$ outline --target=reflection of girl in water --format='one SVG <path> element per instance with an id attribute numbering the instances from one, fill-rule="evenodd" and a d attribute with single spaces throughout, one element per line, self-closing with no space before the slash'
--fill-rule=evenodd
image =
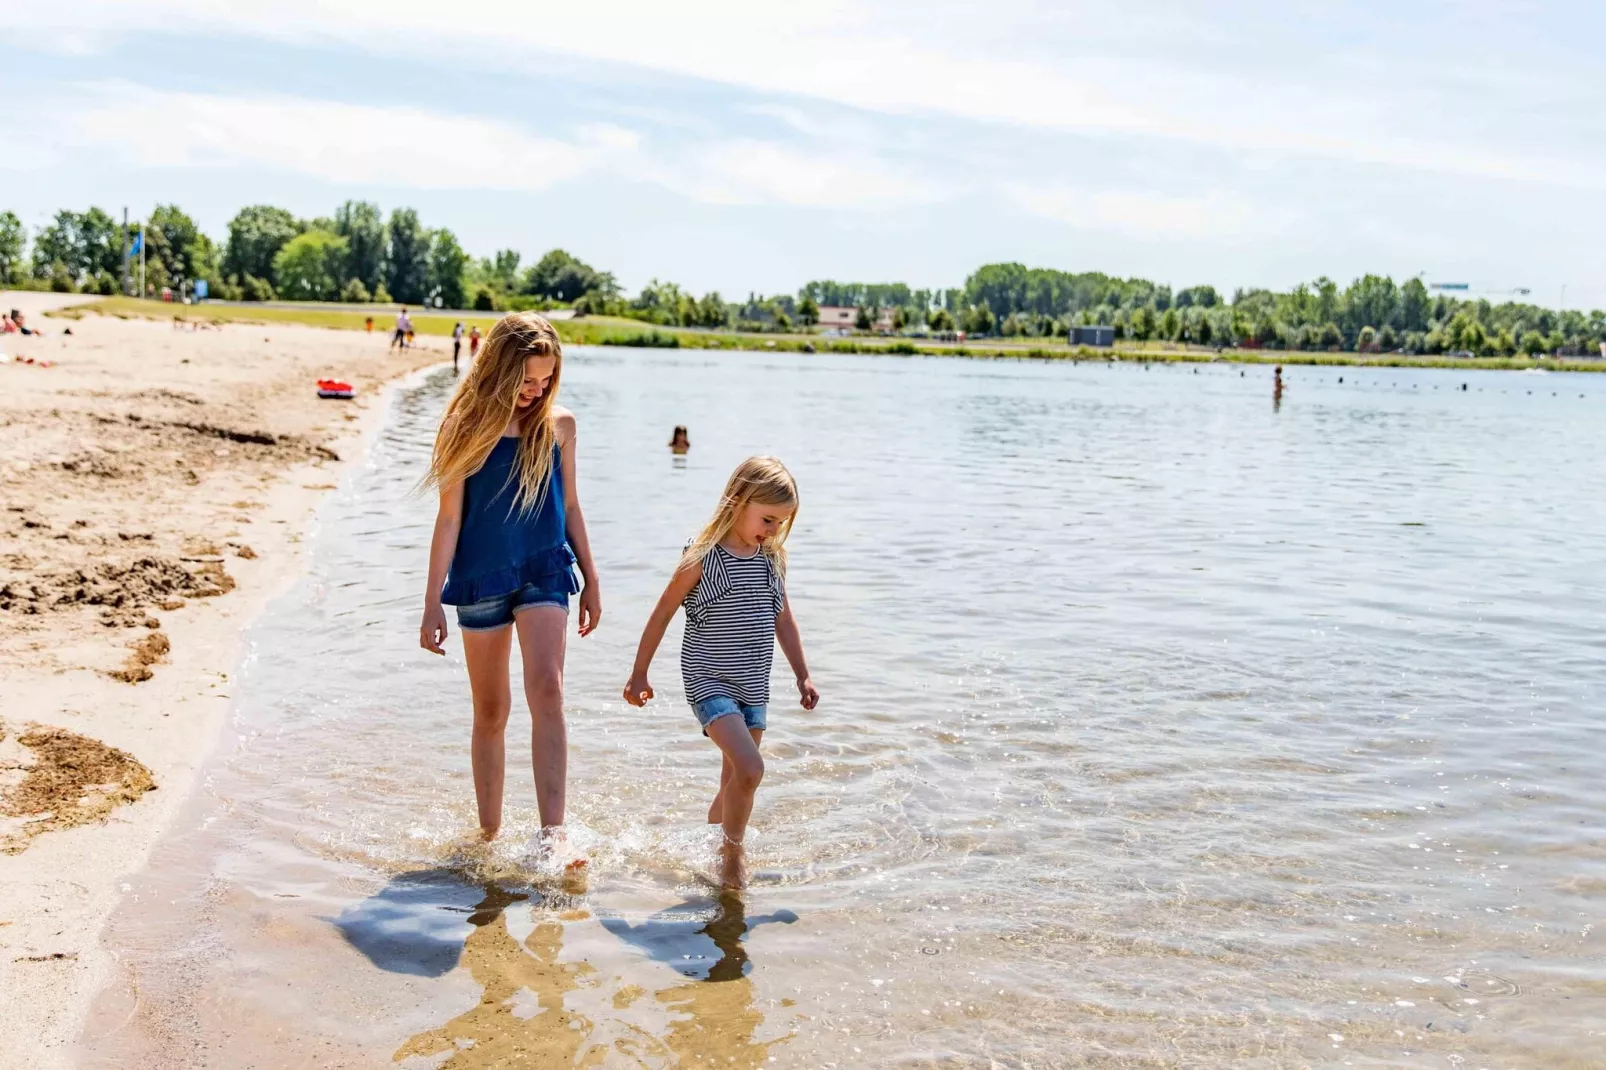
<path id="1" fill-rule="evenodd" d="M 683 455 L 688 452 L 690 446 L 687 428 L 683 425 L 677 425 L 673 431 L 669 446 L 672 452 L 678 455 Z"/>

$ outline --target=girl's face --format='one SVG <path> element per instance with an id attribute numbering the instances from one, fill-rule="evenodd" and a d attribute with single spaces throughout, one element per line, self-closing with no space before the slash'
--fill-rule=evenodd
<path id="1" fill-rule="evenodd" d="M 547 391 L 556 368 L 556 358 L 551 356 L 532 356 L 526 360 L 524 378 L 518 394 L 518 409 L 527 409 Z"/>
<path id="2" fill-rule="evenodd" d="M 745 544 L 761 544 L 775 537 L 783 525 L 795 513 L 795 505 L 767 505 L 750 501 L 740 511 L 733 530 Z"/>

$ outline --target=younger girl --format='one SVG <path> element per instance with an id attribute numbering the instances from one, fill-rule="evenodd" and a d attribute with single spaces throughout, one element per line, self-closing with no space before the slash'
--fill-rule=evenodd
<path id="1" fill-rule="evenodd" d="M 481 359 L 473 363 L 449 403 L 438 434 L 426 483 L 439 488 L 440 505 L 431 545 L 420 644 L 439 655 L 448 630 L 442 604 L 454 605 L 463 640 L 473 702 L 471 756 L 481 835 L 493 839 L 501 825 L 505 761 L 504 732 L 511 709 L 509 666 L 512 636 L 517 630 L 523 665 L 524 692 L 533 722 L 533 773 L 543 833 L 559 830 L 565 819 L 567 750 L 562 688 L 566 625 L 571 596 L 580 591 L 579 635 L 588 635 L 600 622 L 600 594 L 576 487 L 575 415 L 556 405 L 562 358 L 560 342 L 550 323 L 536 313 L 517 313 L 499 320 L 490 330 Z M 585 583 L 582 591 L 573 574 L 576 561 Z"/>
<path id="2" fill-rule="evenodd" d="M 766 728 L 770 672 L 777 639 L 795 675 L 803 709 L 814 710 L 820 696 L 809 675 L 798 629 L 785 592 L 786 542 L 799 506 L 796 484 L 788 470 L 774 457 L 754 457 L 743 462 L 733 473 L 713 517 L 683 553 L 681 563 L 646 624 L 624 697 L 631 705 L 642 706 L 655 695 L 647 677 L 650 663 L 677 608 L 684 605 L 686 617 L 681 663 L 686 696 L 704 732 L 724 754 L 721 781 L 706 820 L 722 825 L 722 882 L 729 888 L 743 884 L 742 844 L 764 765 L 758 748 Z"/>

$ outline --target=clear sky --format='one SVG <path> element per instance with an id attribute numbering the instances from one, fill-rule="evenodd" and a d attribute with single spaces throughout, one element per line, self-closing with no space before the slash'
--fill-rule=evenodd
<path id="1" fill-rule="evenodd" d="M 1606 306 L 1606 4 L 1517 0 L 1175 3 L 1170 0 L 994 1 L 706 0 L 566 3 L 388 0 L 42 0 L 5 4 L 5 59 L 0 65 L 0 204 L 37 228 L 59 207 L 148 210 L 157 202 L 177 202 L 219 240 L 237 207 L 266 202 L 321 216 L 349 197 L 418 208 L 426 225 L 451 227 L 476 256 L 509 246 L 531 257 L 559 245 L 635 287 L 655 276 L 726 295 L 792 291 L 812 277 L 957 286 L 975 266 L 993 260 L 1148 277 L 1176 285 L 1285 286 L 1326 273 L 1343 283 L 1366 271 L 1465 283 L 1490 295 L 1525 286 L 1545 305 Z"/>

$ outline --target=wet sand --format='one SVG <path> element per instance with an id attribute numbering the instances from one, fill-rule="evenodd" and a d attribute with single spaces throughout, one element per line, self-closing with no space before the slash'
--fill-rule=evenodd
<path id="1" fill-rule="evenodd" d="M 216 737 L 229 702 L 244 629 L 302 567 L 302 537 L 320 500 L 363 449 L 389 379 L 449 356 L 445 342 L 423 343 L 407 353 L 386 353 L 387 335 L 241 324 L 206 330 L 177 329 L 162 321 L 46 317 L 45 311 L 81 300 L 54 294 L 0 293 L 0 305 L 22 309 L 44 338 L 0 335 L 0 595 L 0 679 L 0 924 L 0 1065 L 65 1066 L 93 996 L 112 964 L 99 939 L 103 925 L 182 802 Z M 320 401 L 313 382 L 331 374 L 357 386 L 357 401 Z"/>

